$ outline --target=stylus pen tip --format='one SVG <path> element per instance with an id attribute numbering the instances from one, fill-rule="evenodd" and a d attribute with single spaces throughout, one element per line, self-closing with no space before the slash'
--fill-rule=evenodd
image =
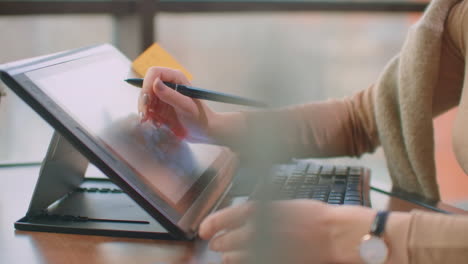
<path id="1" fill-rule="evenodd" d="M 129 78 L 124 80 L 126 81 L 126 82 L 134 86 L 141 88 L 143 84 L 143 79 L 137 78 Z"/>

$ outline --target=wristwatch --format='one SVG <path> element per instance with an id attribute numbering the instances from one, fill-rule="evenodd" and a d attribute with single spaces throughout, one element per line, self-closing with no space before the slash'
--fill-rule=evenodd
<path id="1" fill-rule="evenodd" d="M 367 264 L 384 264 L 388 256 L 388 249 L 387 245 L 382 237 L 385 227 L 385 225 L 389 212 L 385 211 L 379 211 L 376 216 L 372 225 L 371 226 L 370 233 L 363 236 L 359 247 L 359 251 L 361 259 Z"/>

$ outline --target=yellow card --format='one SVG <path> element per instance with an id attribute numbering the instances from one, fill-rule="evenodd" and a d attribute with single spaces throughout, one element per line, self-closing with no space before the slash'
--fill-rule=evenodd
<path id="1" fill-rule="evenodd" d="M 183 72 L 188 79 L 192 81 L 192 75 L 179 63 L 166 51 L 159 45 L 159 44 L 155 43 L 147 49 L 134 60 L 132 64 L 133 69 L 141 76 L 145 76 L 148 69 L 153 66 L 165 67 L 170 68 L 177 69 Z"/>

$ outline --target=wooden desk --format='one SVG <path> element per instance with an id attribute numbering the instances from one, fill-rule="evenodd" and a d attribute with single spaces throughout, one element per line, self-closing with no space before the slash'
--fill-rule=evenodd
<path id="1" fill-rule="evenodd" d="M 207 249 L 207 243 L 203 241 L 189 242 L 161 241 L 146 239 L 138 239 L 77 235 L 18 231 L 14 229 L 13 223 L 24 215 L 27 210 L 29 203 L 37 178 L 39 166 L 30 167 L 0 168 L 1 187 L 0 196 L 0 263 L 63 263 L 76 264 L 111 263 L 115 264 L 124 263 L 150 263 L 154 264 L 163 263 L 220 263 L 220 255 Z M 376 192 L 371 192 L 373 207 L 379 209 L 388 208 L 405 211 L 418 207 L 399 199 L 392 198 Z"/>

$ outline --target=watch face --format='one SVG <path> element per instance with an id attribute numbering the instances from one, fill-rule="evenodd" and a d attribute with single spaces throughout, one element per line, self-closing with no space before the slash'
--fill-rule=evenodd
<path id="1" fill-rule="evenodd" d="M 384 241 L 379 237 L 368 234 L 363 237 L 359 248 L 361 259 L 367 264 L 383 264 L 387 257 L 388 253 L 388 249 Z"/>

